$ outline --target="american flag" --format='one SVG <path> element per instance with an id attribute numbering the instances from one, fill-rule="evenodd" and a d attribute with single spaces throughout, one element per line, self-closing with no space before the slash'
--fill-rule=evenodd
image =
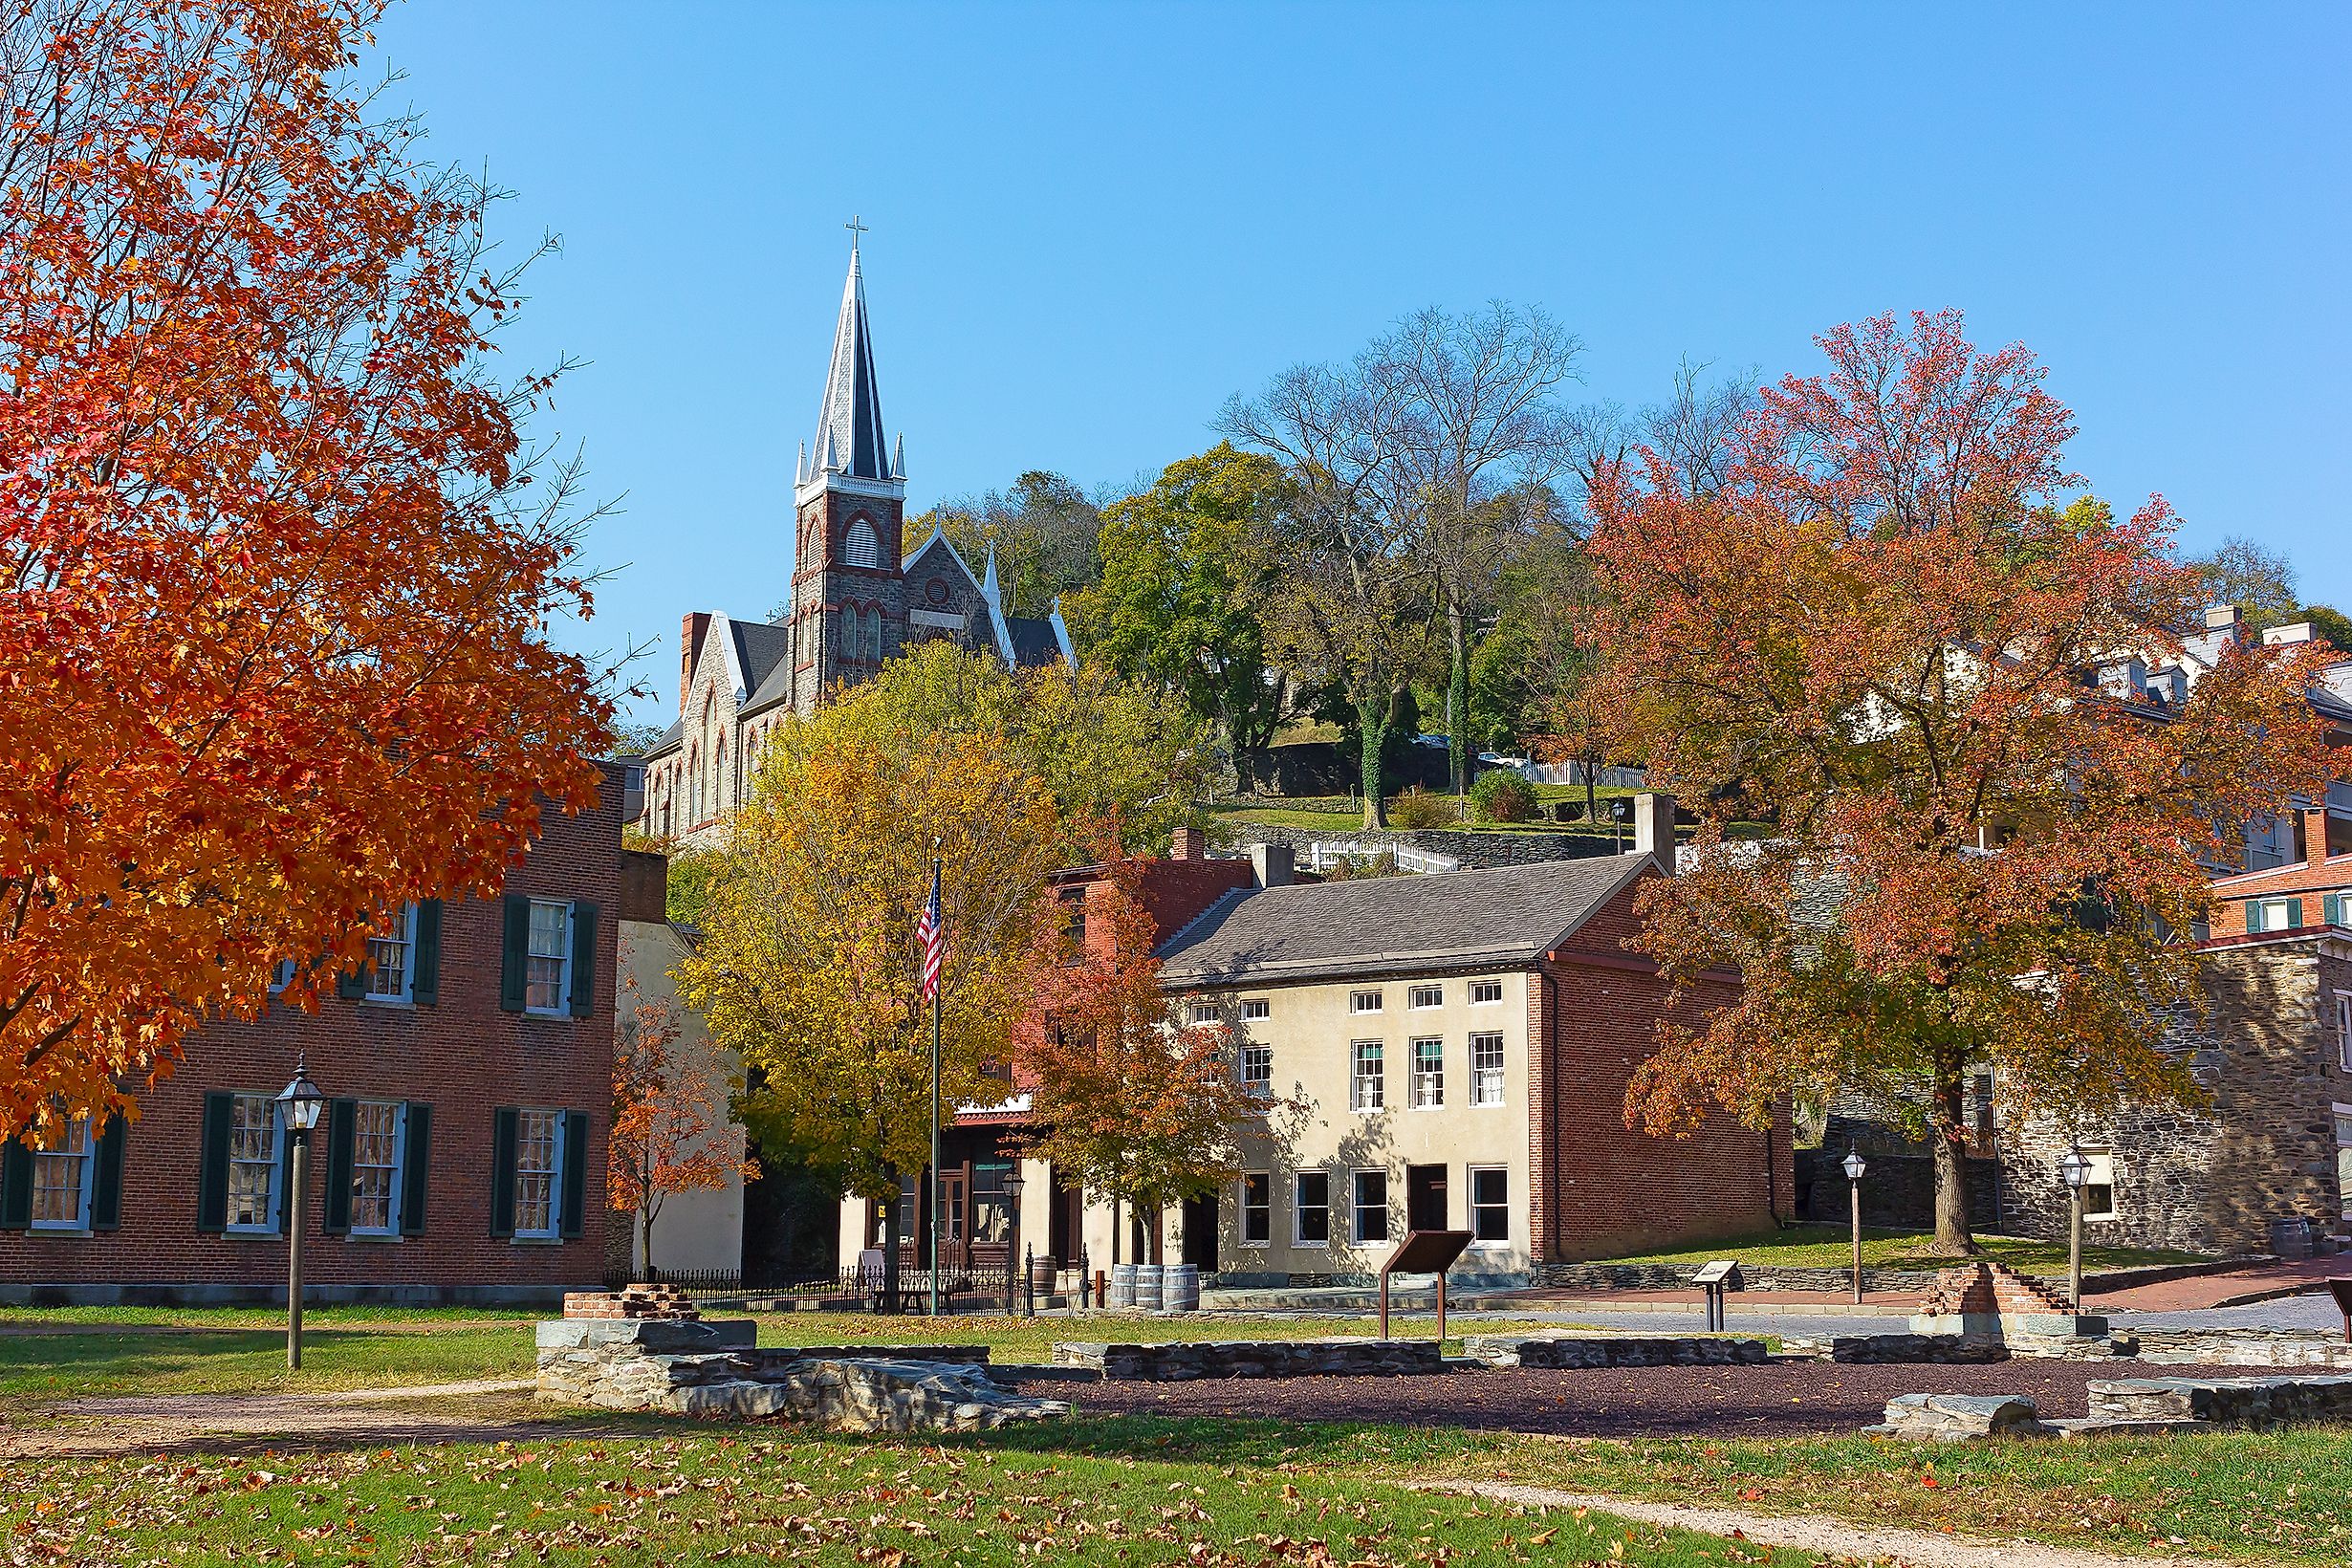
<path id="1" fill-rule="evenodd" d="M 922 998 L 926 1003 L 937 1000 L 945 948 L 944 926 L 941 918 L 938 890 L 935 885 L 919 919 L 916 930 L 916 938 L 923 951 Z"/>

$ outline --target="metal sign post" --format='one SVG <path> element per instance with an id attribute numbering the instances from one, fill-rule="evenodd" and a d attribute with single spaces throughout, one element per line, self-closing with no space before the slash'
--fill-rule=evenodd
<path id="1" fill-rule="evenodd" d="M 1472 1233 L 1465 1230 L 1411 1230 L 1380 1271 L 1380 1339 L 1389 1338 L 1390 1278 L 1396 1273 L 1430 1273 L 1436 1275 L 1437 1306 L 1437 1338 L 1444 1340 L 1447 1307 L 1446 1273 L 1471 1242 Z"/>
<path id="2" fill-rule="evenodd" d="M 1705 1293 L 1707 1332 L 1726 1332 L 1728 1324 L 1728 1305 L 1726 1295 L 1729 1291 L 1745 1288 L 1737 1260 L 1718 1259 L 1704 1265 L 1693 1278 Z"/>

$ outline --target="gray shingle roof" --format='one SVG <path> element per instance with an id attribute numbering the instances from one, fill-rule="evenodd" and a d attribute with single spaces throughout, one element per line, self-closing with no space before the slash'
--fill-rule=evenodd
<path id="1" fill-rule="evenodd" d="M 1232 892 L 1171 936 L 1160 948 L 1165 985 L 1189 987 L 1525 966 L 1567 937 L 1650 862 L 1644 853 L 1477 870 L 1284 886 Z"/>
<path id="2" fill-rule="evenodd" d="M 1013 644 L 1012 651 L 1013 664 L 1021 668 L 1034 668 L 1053 663 L 1060 654 L 1059 643 L 1050 620 L 1008 616 L 1006 623 Z"/>
<path id="3" fill-rule="evenodd" d="M 790 630 L 785 626 L 730 618 L 730 624 L 734 634 L 738 658 L 747 685 L 747 698 L 760 689 L 772 672 L 785 662 L 790 649 Z"/>

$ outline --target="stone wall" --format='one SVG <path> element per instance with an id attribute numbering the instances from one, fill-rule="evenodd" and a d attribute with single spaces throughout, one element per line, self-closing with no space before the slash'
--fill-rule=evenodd
<path id="1" fill-rule="evenodd" d="M 1148 1344 L 1058 1341 L 1053 1345 L 1053 1365 L 1095 1369 L 1109 1381 L 1170 1382 L 1213 1379 L 1425 1375 L 1446 1371 L 1438 1341 L 1364 1339 L 1323 1339 L 1295 1340 L 1185 1342 Z"/>
<path id="2" fill-rule="evenodd" d="M 1760 1364 L 1769 1358 L 1764 1340 L 1723 1338 L 1548 1334 L 1540 1335 L 1466 1335 L 1465 1355 L 1495 1367 L 1563 1368 Z"/>
<path id="3" fill-rule="evenodd" d="M 2188 1420 L 2232 1426 L 2267 1426 L 2282 1423 L 2352 1420 L 2352 1377 L 2296 1377 L 2236 1380 L 2171 1379 L 2127 1379 L 2090 1382 L 2087 1402 L 2093 1417 L 2114 1420 Z"/>
<path id="4" fill-rule="evenodd" d="M 1299 864 L 1306 864 L 1305 849 L 1318 842 L 1359 844 L 1366 851 L 1414 849 L 1453 858 L 1466 867 L 1488 867 L 1573 859 L 1601 857 L 1632 851 L 1631 835 L 1627 834 L 1622 847 L 1611 837 L 1550 832 L 1510 832 L 1476 833 L 1446 830 L 1383 831 L 1307 829 L 1228 818 L 1224 825 L 1237 847 L 1261 843 L 1290 846 L 1300 852 Z"/>
<path id="5" fill-rule="evenodd" d="M 2222 1330 L 2173 1330 L 2143 1328 L 2133 1331 L 2140 1358 L 2149 1361 L 2220 1364 L 2280 1366 L 2326 1366 L 2352 1369 L 2352 1345 L 2335 1331 L 2254 1327 Z"/>

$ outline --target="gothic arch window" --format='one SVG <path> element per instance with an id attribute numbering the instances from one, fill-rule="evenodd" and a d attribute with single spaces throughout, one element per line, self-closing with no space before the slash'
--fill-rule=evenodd
<path id="1" fill-rule="evenodd" d="M 865 614 L 866 625 L 866 642 L 869 660 L 879 667 L 884 657 L 883 639 L 884 629 L 882 611 L 878 607 L 869 607 Z"/>
<path id="2" fill-rule="evenodd" d="M 716 817 L 726 804 L 725 797 L 729 792 L 728 750 L 726 738 L 723 734 L 719 739 L 715 757 L 711 810 L 711 816 Z"/>
<path id="3" fill-rule="evenodd" d="M 852 520 L 846 532 L 843 552 L 843 562 L 850 567 L 878 568 L 882 564 L 879 535 L 871 523 L 861 515 Z"/>

